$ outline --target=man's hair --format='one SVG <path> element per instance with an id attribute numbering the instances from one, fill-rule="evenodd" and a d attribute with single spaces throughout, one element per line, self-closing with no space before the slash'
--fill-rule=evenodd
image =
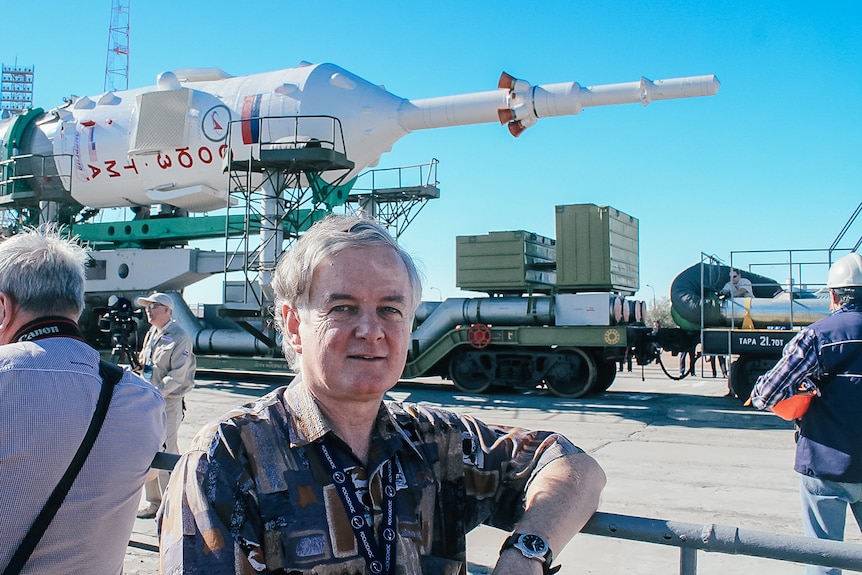
<path id="1" fill-rule="evenodd" d="M 0 242 L 0 291 L 13 299 L 21 309 L 38 316 L 73 314 L 78 317 L 84 308 L 84 292 L 86 251 L 72 240 L 61 237 L 56 227 L 48 227 L 26 229 Z"/>
<path id="2" fill-rule="evenodd" d="M 330 215 L 315 224 L 282 255 L 276 269 L 273 285 L 275 295 L 273 315 L 278 332 L 285 333 L 281 311 L 284 304 L 299 310 L 307 309 L 310 289 L 314 271 L 322 261 L 346 249 L 379 246 L 389 247 L 400 257 L 406 268 L 412 290 L 411 316 L 420 303 L 422 291 L 421 277 L 412 258 L 395 240 L 382 225 L 373 220 L 347 215 Z M 295 357 L 289 344 L 285 342 L 282 347 L 293 368 Z"/>
<path id="3" fill-rule="evenodd" d="M 843 307 L 852 305 L 859 307 L 862 302 L 862 287 L 843 287 L 841 288 L 830 288 L 835 294 L 839 304 Z"/>

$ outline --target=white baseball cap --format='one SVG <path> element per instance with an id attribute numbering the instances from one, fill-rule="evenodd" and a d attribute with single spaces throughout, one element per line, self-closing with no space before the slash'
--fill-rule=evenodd
<path id="1" fill-rule="evenodd" d="M 141 307 L 146 307 L 147 304 L 156 303 L 164 305 L 172 311 L 174 308 L 174 303 L 171 297 L 165 293 L 155 292 L 147 297 L 138 297 L 135 301 L 136 306 Z"/>

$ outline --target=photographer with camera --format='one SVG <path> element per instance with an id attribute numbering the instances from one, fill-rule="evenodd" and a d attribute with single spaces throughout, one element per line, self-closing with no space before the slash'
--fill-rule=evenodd
<path id="1" fill-rule="evenodd" d="M 171 297 L 165 293 L 155 292 L 149 296 L 136 298 L 136 305 L 145 309 L 150 328 L 145 336 L 139 358 L 141 375 L 161 392 L 164 398 L 167 417 L 167 428 L 166 451 L 170 453 L 179 453 L 178 440 L 178 430 L 184 414 L 184 397 L 195 385 L 196 362 L 191 339 L 177 322 L 172 318 L 174 303 Z M 169 472 L 159 470 L 157 479 L 148 479 L 144 488 L 146 501 L 138 510 L 137 518 L 154 518 L 160 504 L 169 479 Z"/>

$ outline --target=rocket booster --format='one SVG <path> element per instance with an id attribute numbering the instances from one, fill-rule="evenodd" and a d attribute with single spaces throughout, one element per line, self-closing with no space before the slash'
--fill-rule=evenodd
<path id="1" fill-rule="evenodd" d="M 345 182 L 377 163 L 396 141 L 415 130 L 484 123 L 502 123 L 516 137 L 540 118 L 577 114 L 586 107 L 714 95 L 720 86 L 714 75 L 583 87 L 574 82 L 533 86 L 504 72 L 495 91 L 413 100 L 403 99 L 333 64 L 324 63 L 234 78 L 218 69 L 190 69 L 161 73 L 155 86 L 68 99 L 64 105 L 46 112 L 36 108 L 24 114 L 0 120 L 0 183 L 16 181 L 15 194 L 25 200 L 71 202 L 94 208 L 145 206 L 167 204 L 199 213 L 227 206 L 229 182 L 225 173 L 226 159 L 241 161 L 256 158 L 262 144 L 287 145 L 314 141 L 331 143 L 348 157 L 354 167 L 336 177 Z M 313 117 L 335 118 L 335 124 L 295 120 Z M 9 194 L 10 186 L 0 186 L 0 194 Z M 333 134 L 332 125 L 338 125 L 340 134 Z M 265 121 L 280 118 L 294 121 Z"/>

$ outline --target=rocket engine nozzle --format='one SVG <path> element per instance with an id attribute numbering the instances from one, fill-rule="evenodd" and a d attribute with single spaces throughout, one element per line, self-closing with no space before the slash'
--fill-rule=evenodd
<path id="1" fill-rule="evenodd" d="M 512 90 L 514 87 L 516 79 L 512 76 L 504 71 L 503 70 L 498 81 L 498 88 L 501 89 Z"/>
<path id="2" fill-rule="evenodd" d="M 497 111 L 501 124 L 506 124 L 508 129 L 512 136 L 517 137 L 525 130 L 536 123 L 538 117 L 532 104 L 534 89 L 532 85 L 525 81 L 518 79 L 503 71 L 498 81 L 498 88 L 507 90 L 506 101 L 508 107 L 498 109 Z"/>

